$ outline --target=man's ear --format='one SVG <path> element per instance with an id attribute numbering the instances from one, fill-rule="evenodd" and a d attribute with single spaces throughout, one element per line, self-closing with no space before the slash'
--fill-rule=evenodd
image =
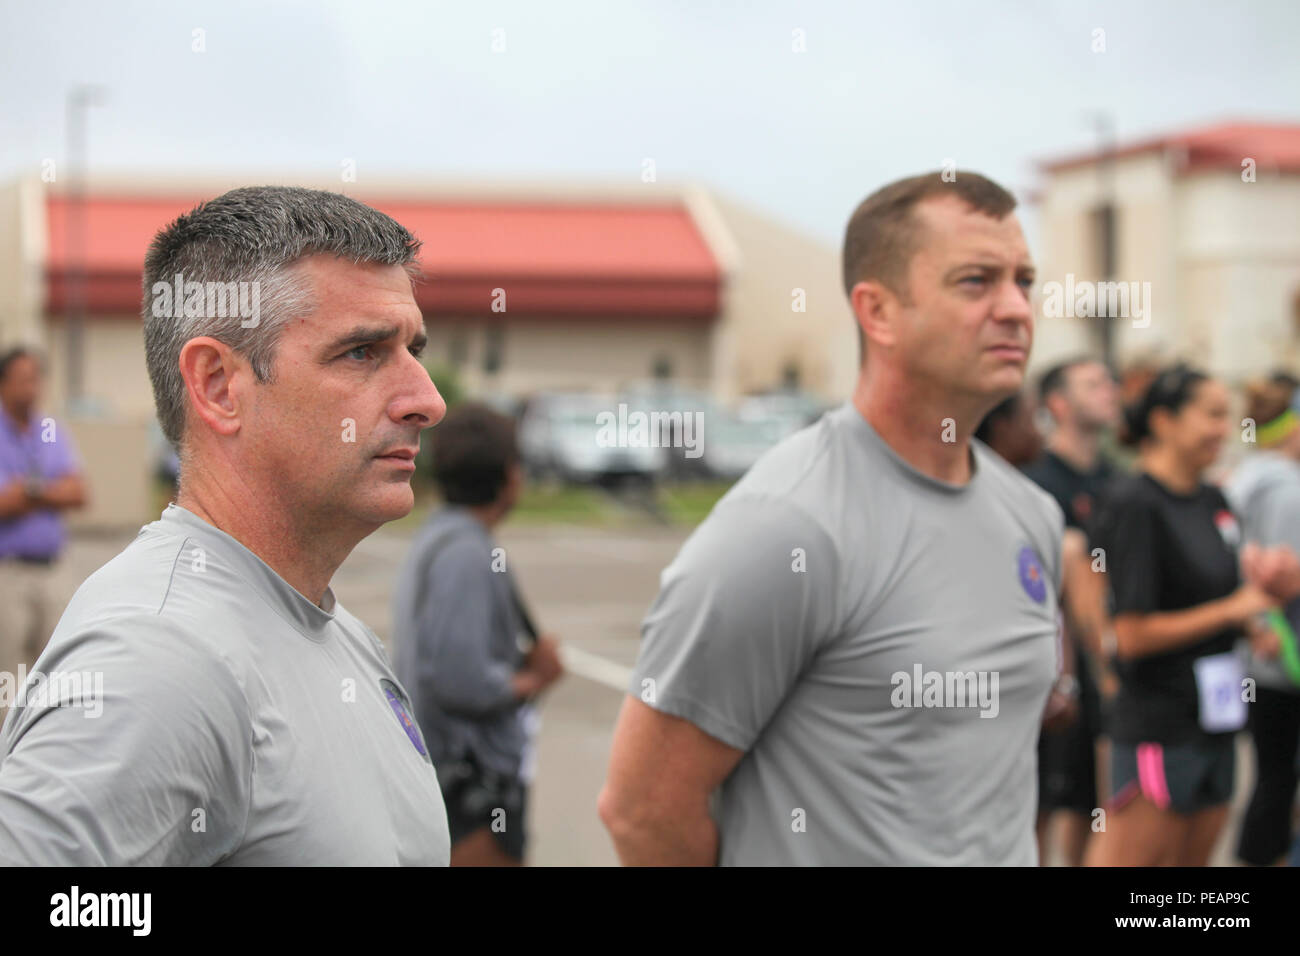
<path id="1" fill-rule="evenodd" d="M 216 433 L 226 436 L 234 435 L 240 428 L 242 411 L 239 400 L 238 373 L 247 366 L 230 347 L 213 338 L 204 336 L 191 339 L 184 344 L 179 355 L 179 369 L 185 383 L 190 409 L 194 415 Z"/>
<path id="2" fill-rule="evenodd" d="M 855 284 L 850 291 L 850 302 L 857 322 L 866 339 L 867 353 L 874 346 L 892 347 L 898 340 L 890 318 L 890 304 L 896 302 L 896 298 L 888 288 L 877 280 L 864 280 Z"/>

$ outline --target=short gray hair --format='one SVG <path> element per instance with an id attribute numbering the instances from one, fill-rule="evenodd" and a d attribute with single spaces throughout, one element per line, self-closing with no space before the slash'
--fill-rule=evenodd
<path id="1" fill-rule="evenodd" d="M 264 186 L 235 189 L 201 204 L 157 233 L 145 258 L 142 306 L 145 354 L 159 422 L 166 437 L 179 451 L 185 427 L 187 402 L 179 364 L 180 349 L 192 338 L 209 335 L 246 357 L 258 382 L 271 382 L 277 341 L 286 323 L 315 309 L 312 291 L 292 266 L 307 255 L 330 254 L 351 262 L 403 266 L 414 281 L 419 275 L 416 259 L 421 243 L 391 217 L 342 194 L 305 188 Z M 160 309 L 153 290 L 166 286 L 169 292 L 177 275 L 185 285 L 195 282 L 206 284 L 208 308 L 192 310 L 177 303 L 174 309 Z M 226 309 L 224 290 L 238 283 L 256 283 L 259 304 L 257 322 L 246 327 L 237 308 Z M 213 287 L 221 287 L 221 308 L 213 310 Z"/>

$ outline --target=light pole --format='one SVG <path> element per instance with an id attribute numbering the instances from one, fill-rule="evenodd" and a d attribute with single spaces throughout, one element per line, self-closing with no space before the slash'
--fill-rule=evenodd
<path id="1" fill-rule="evenodd" d="M 84 396 L 84 324 L 86 308 L 86 264 L 87 252 L 86 183 L 87 151 L 86 116 L 89 106 L 103 104 L 104 88 L 92 85 L 80 85 L 69 91 L 66 104 L 68 203 L 67 207 L 66 256 L 67 279 L 66 336 L 66 400 L 69 410 L 81 404 Z"/>

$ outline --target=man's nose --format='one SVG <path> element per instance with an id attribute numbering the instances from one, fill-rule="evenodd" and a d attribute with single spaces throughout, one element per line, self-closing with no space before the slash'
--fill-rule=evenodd
<path id="1" fill-rule="evenodd" d="M 390 415 L 395 421 L 405 424 L 416 424 L 422 429 L 435 425 L 445 416 L 447 409 L 446 404 L 425 368 L 414 356 L 410 356 L 403 370 L 405 377 L 401 394 L 390 406 Z"/>
<path id="2" fill-rule="evenodd" d="M 999 284 L 999 294 L 995 304 L 995 317 L 1000 321 L 1016 321 L 1028 324 L 1033 320 L 1033 309 L 1029 294 L 1016 280 L 1009 280 Z"/>

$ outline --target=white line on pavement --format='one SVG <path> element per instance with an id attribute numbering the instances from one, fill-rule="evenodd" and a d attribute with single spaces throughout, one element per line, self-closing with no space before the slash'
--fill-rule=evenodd
<path id="1" fill-rule="evenodd" d="M 561 645 L 562 660 L 566 671 L 603 685 L 620 692 L 627 690 L 632 674 L 632 669 L 608 660 L 602 657 L 572 646 Z"/>

